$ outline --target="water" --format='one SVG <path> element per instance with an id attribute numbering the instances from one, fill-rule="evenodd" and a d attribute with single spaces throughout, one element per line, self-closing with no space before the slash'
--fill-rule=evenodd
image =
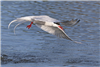
<path id="1" fill-rule="evenodd" d="M 100 32 L 99 25 L 100 25 L 99 22 L 100 16 L 99 18 L 100 12 L 100 2 L 89 2 L 77 1 L 73 2 L 69 1 L 49 1 L 45 2 L 39 1 L 2 1 L 1 4 L 1 47 L 1 66 L 4 67 L 41 67 L 39 66 L 44 67 L 99 67 L 100 63 L 99 56 L 100 56 L 99 52 L 100 40 L 99 42 L 100 35 L 99 30 Z M 15 26 L 14 22 L 11 26 L 10 29 L 7 28 L 9 23 L 13 20 L 20 17 L 25 16 L 29 16 L 33 15 L 47 15 L 54 18 L 62 21 L 64 20 L 68 20 L 75 19 L 77 18 L 81 20 L 77 25 L 72 27 L 68 27 L 63 25 L 65 29 L 65 31 L 73 40 L 78 41 L 84 43 L 82 44 L 77 44 L 71 41 L 67 40 L 60 38 L 62 39 L 57 38 L 57 37 L 47 33 L 36 27 L 35 25 L 28 29 L 25 27 L 31 23 L 26 23 L 16 28 L 16 35 L 14 35 L 13 28 Z"/>

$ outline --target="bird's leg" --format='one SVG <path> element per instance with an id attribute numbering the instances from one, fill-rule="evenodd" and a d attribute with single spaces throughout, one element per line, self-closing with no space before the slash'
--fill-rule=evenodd
<path id="1" fill-rule="evenodd" d="M 31 24 L 27 26 L 28 29 L 32 26 L 33 22 L 31 22 Z"/>

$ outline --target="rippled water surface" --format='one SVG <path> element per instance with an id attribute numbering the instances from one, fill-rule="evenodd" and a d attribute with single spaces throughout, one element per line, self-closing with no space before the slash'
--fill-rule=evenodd
<path id="1" fill-rule="evenodd" d="M 2 40 L 1 45 L 1 61 L 2 67 L 62 67 L 99 67 L 100 63 L 99 53 L 100 39 L 99 30 L 100 32 L 99 25 L 100 25 L 99 22 L 100 16 L 99 18 L 100 12 L 100 2 L 92 2 L 72 1 L 74 2 L 68 1 L 53 1 L 49 2 L 35 1 L 2 1 L 1 4 L 1 42 Z M 31 23 L 26 23 L 16 28 L 16 35 L 14 35 L 13 28 L 14 27 L 16 23 L 11 25 L 10 29 L 8 29 L 8 24 L 13 20 L 20 17 L 25 16 L 30 16 L 32 15 L 47 15 L 51 17 L 62 21 L 64 20 L 68 20 L 75 19 L 77 18 L 81 20 L 78 24 L 72 27 L 68 27 L 63 25 L 65 29 L 65 31 L 73 40 L 78 41 L 84 43 L 82 44 L 77 44 L 71 41 L 60 38 L 62 39 L 60 39 L 38 28 L 34 25 L 29 29 L 28 29 L 25 27 Z"/>

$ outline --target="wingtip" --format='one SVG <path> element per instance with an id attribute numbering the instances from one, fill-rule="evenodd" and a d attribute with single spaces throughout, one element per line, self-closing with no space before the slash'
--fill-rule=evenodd
<path id="1" fill-rule="evenodd" d="M 82 44 L 81 42 L 74 41 L 75 43 Z"/>
<path id="2" fill-rule="evenodd" d="M 81 22 L 80 21 L 80 19 L 77 19 L 77 23 Z"/>

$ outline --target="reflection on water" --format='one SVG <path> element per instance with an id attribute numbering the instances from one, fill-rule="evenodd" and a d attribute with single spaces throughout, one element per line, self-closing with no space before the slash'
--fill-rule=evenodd
<path id="1" fill-rule="evenodd" d="M 74 2 L 68 1 L 51 1 L 47 2 L 37 1 L 14 1 L 10 2 L 6 1 L 2 1 L 1 4 L 1 27 L 2 30 L 1 35 L 2 36 L 1 39 L 2 40 L 1 47 L 2 47 L 1 50 L 1 57 L 2 65 L 5 66 L 7 66 L 2 64 L 8 64 L 9 67 L 9 65 L 8 63 L 14 64 L 15 63 L 39 63 L 41 67 L 41 63 L 46 63 L 49 67 L 50 65 L 55 66 L 66 66 L 71 65 L 80 66 L 84 65 L 84 67 L 89 66 L 99 66 L 99 42 L 99 27 L 99 6 L 100 6 L 99 2 L 88 2 L 78 1 Z M 30 28 L 32 29 L 26 29 L 26 26 L 31 23 L 26 23 L 16 28 L 16 35 L 14 35 L 13 31 L 13 27 L 14 27 L 16 23 L 11 25 L 10 29 L 7 29 L 7 27 L 10 22 L 11 21 L 19 17 L 26 16 L 30 16 L 32 15 L 47 15 L 54 18 L 62 21 L 64 20 L 68 20 L 75 19 L 77 18 L 81 20 L 76 26 L 72 27 L 70 27 L 64 26 L 66 33 L 74 40 L 82 42 L 84 44 L 77 44 L 72 42 L 68 40 L 62 39 L 57 38 L 57 37 L 47 33 L 38 28 L 34 25 Z"/>

